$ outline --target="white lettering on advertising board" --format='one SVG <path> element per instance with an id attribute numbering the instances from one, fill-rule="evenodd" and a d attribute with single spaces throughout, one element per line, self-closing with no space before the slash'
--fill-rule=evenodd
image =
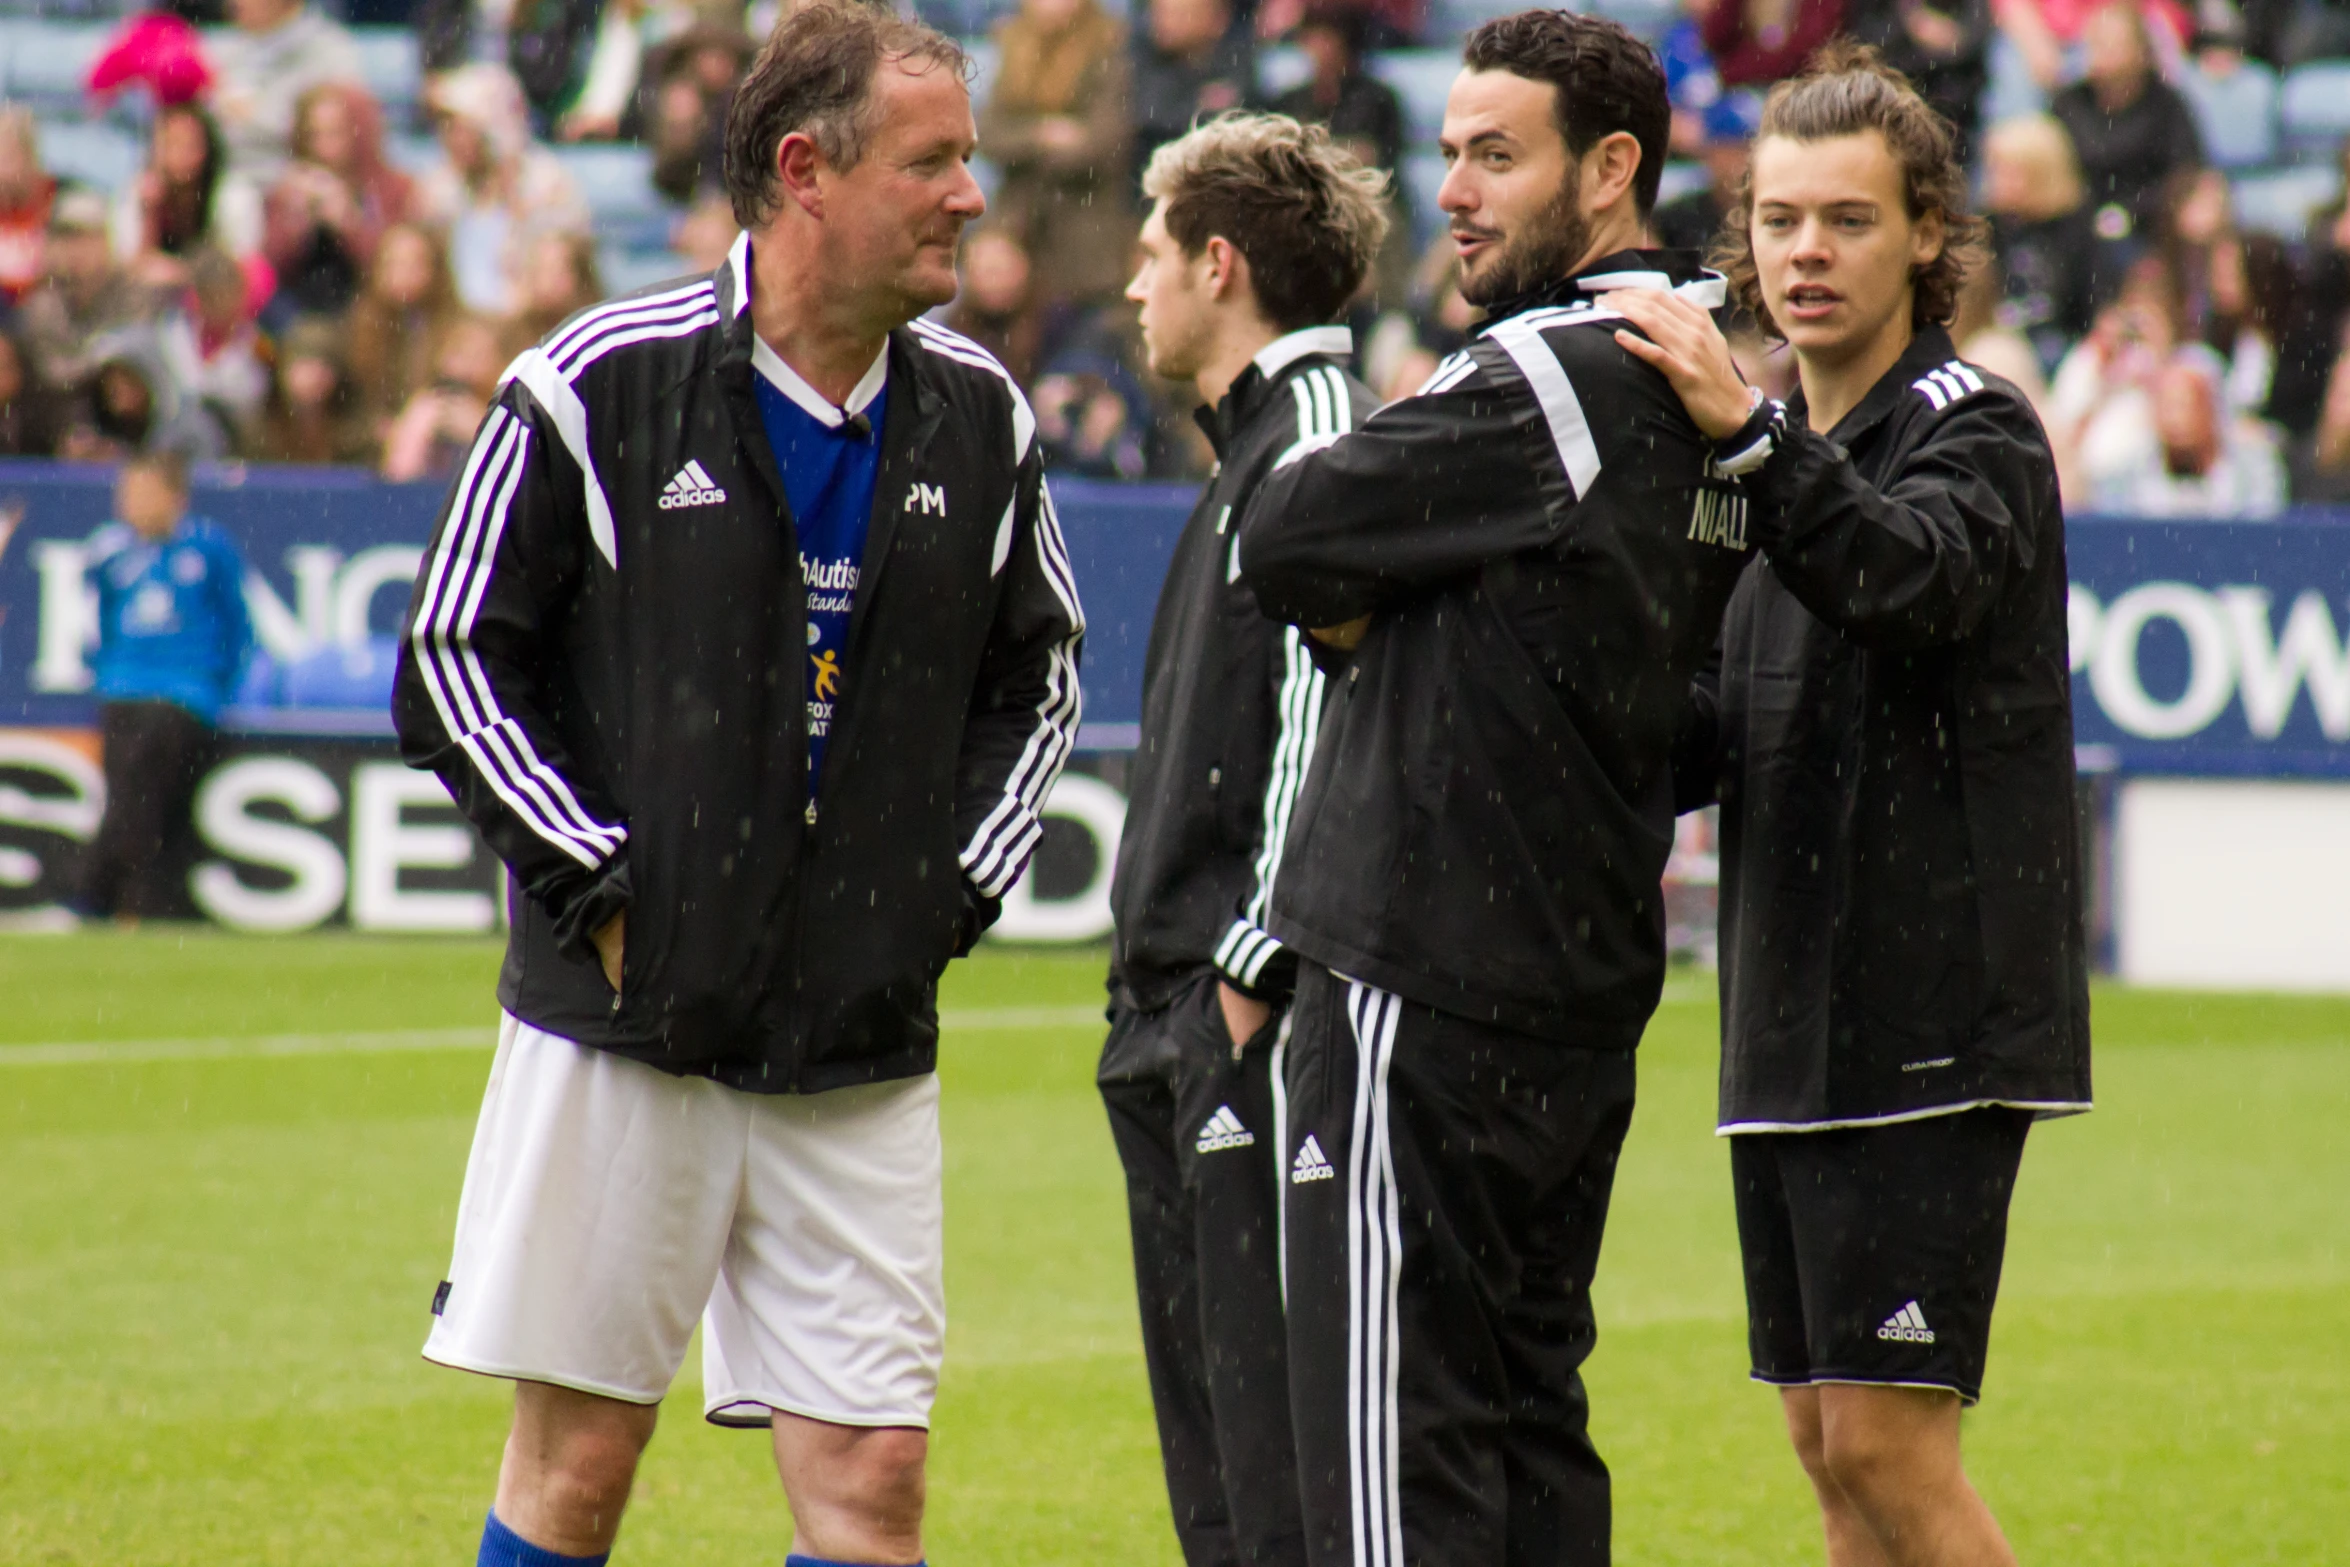
<path id="1" fill-rule="evenodd" d="M 2280 630 L 2268 589 L 2230 584 L 2211 591 L 2184 582 L 2156 581 L 2133 586 L 2104 605 L 2077 583 L 2069 590 L 2068 611 L 2071 668 L 2088 676 L 2088 688 L 2104 715 L 2126 734 L 2145 740 L 2179 740 L 2202 733 L 2239 701 L 2248 733 L 2257 740 L 2277 739 L 2304 693 L 2327 740 L 2350 740 L 2350 650 L 2322 593 L 2306 589 L 2289 604 Z M 2145 634 L 2156 622 L 2168 622 L 2185 642 L 2187 679 L 2177 695 L 2161 698 L 2148 691 L 2140 669 Z"/>

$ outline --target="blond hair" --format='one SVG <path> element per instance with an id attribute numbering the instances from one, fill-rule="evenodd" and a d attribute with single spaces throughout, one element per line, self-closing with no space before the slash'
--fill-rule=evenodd
<path id="1" fill-rule="evenodd" d="M 1277 114 L 1232 111 L 1203 124 L 1155 151 L 1142 177 L 1144 194 L 1164 203 L 1167 232 L 1190 254 L 1197 255 L 1211 237 L 1222 237 L 1247 259 L 1258 306 L 1267 319 L 1287 332 L 1336 319 L 1360 287 L 1388 232 L 1387 175 L 1363 164 L 1322 127 Z"/>
<path id="2" fill-rule="evenodd" d="M 1985 133 L 1984 145 L 1986 156 L 2010 160 L 2025 172 L 2030 190 L 2030 210 L 2017 215 L 2036 220 L 2069 213 L 2080 207 L 2086 199 L 2085 184 L 2072 138 L 2062 123 L 2045 112 L 2019 115 L 1998 121 Z"/>

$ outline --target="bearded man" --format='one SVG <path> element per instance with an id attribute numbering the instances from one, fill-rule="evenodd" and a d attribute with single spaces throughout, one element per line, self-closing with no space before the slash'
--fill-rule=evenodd
<path id="1" fill-rule="evenodd" d="M 1286 1326 L 1308 1551 L 1318 1565 L 1606 1563 L 1610 1532 L 1609 1477 L 1589 1438 L 1581 1366 L 1595 1342 L 1589 1290 L 1634 1087 L 1633 1050 L 1659 997 L 1666 959 L 1659 879 L 1673 838 L 1672 745 L 1686 694 L 1749 555 L 1736 486 L 1708 475 L 1712 448 L 1661 374 L 1619 344 L 1607 293 L 1655 289 L 1712 309 L 1725 289 L 1691 254 L 1637 249 L 1658 188 L 1670 114 L 1661 67 L 1617 25 L 1563 11 L 1532 11 L 1487 22 L 1469 37 L 1441 134 L 1449 171 L 1439 197 L 1461 256 L 1463 294 L 1488 314 L 1471 346 L 1358 430 L 1301 441 L 1256 491 L 1240 528 L 1239 569 L 1269 615 L 1314 631 L 1338 669 L 1273 890 L 1268 929 L 1299 961 L 1284 1079 Z"/>

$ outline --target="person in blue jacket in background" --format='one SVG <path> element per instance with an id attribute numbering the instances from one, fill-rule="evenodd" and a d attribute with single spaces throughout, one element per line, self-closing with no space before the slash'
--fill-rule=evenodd
<path id="1" fill-rule="evenodd" d="M 178 857 L 169 852 L 187 824 L 193 793 L 211 755 L 217 716 L 238 685 L 253 639 L 243 590 L 244 562 L 234 543 L 215 523 L 188 515 L 189 481 L 186 460 L 175 453 L 153 452 L 132 456 L 123 466 L 115 491 L 115 518 L 91 537 L 86 568 L 97 591 L 100 632 L 94 687 L 100 699 L 106 805 L 98 833 L 87 854 L 78 904 L 85 916 L 131 919 L 173 912 L 181 902 L 169 879 Z"/>

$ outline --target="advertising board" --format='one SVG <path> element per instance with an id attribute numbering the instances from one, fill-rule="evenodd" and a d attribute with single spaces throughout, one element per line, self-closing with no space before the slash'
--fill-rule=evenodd
<path id="1" fill-rule="evenodd" d="M 441 495 L 437 486 L 387 486 L 363 475 L 321 470 L 220 469 L 200 474 L 194 505 L 238 538 L 248 561 L 247 597 L 260 647 L 199 796 L 187 870 L 188 911 L 248 930 L 292 930 L 336 920 L 370 930 L 490 930 L 502 917 L 498 871 L 432 779 L 399 766 L 386 712 L 395 634 Z M 2068 524 L 2071 654 L 2080 760 L 2088 772 L 2182 776 L 2350 778 L 2350 513 L 2299 512 L 2259 524 L 2080 518 Z M 108 516 L 112 476 L 102 469 L 0 461 L 0 922 L 55 922 L 74 858 L 102 809 L 88 663 L 96 616 L 82 573 L 85 540 Z M 1124 753 L 1137 743 L 1142 665 L 1160 579 L 1192 498 L 1189 488 L 1058 480 L 1054 491 L 1088 618 L 1080 757 L 1055 797 L 1036 874 L 1010 899 L 1002 932 L 1020 940 L 1094 940 L 1108 930 L 1107 885 L 1123 814 Z M 1710 924 L 1711 847 L 1702 820 L 1689 820 L 1669 879 L 1676 943 L 1702 949 Z"/>

